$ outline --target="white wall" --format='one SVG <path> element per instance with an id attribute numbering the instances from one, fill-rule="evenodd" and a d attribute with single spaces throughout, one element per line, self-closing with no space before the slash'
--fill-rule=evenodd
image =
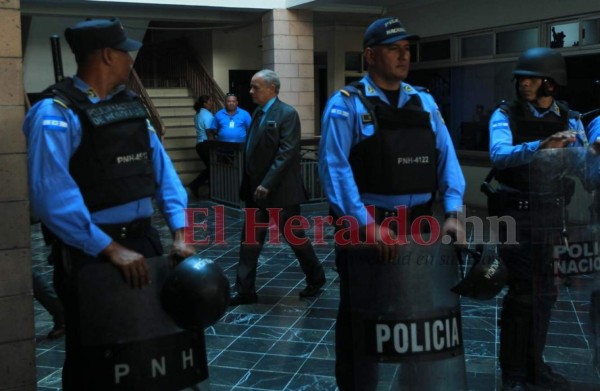
<path id="1" fill-rule="evenodd" d="M 84 19 L 83 18 L 44 16 L 34 16 L 32 19 L 24 59 L 24 82 L 26 92 L 40 92 L 50 85 L 54 83 L 54 74 L 50 41 L 50 36 L 56 34 L 60 36 L 63 68 L 65 76 L 73 76 L 76 71 L 76 65 L 74 57 L 63 35 L 66 28 Z M 129 37 L 141 41 L 145 33 L 148 21 L 121 19 Z M 134 58 L 136 53 L 131 53 Z"/>
<path id="2" fill-rule="evenodd" d="M 212 58 L 213 76 L 217 83 L 221 88 L 225 92 L 229 91 L 229 70 L 258 70 L 262 69 L 262 31 L 260 22 L 233 30 L 214 30 L 212 36 L 213 57 Z"/>

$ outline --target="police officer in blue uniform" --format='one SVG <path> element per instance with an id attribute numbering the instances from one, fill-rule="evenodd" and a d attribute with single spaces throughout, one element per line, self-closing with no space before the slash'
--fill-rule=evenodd
<path id="1" fill-rule="evenodd" d="M 464 233 L 456 214 L 461 211 L 465 183 L 451 139 L 438 107 L 433 98 L 425 89 L 414 87 L 404 82 L 408 74 L 410 61 L 410 42 L 419 38 L 408 33 L 397 18 L 388 17 L 376 20 L 366 30 L 363 41 L 364 55 L 368 65 L 368 74 L 355 85 L 350 85 L 337 92 L 329 99 L 323 114 L 319 161 L 320 176 L 334 216 L 354 218 L 358 223 L 360 232 L 363 236 L 368 227 L 374 226 L 376 245 L 383 262 L 393 260 L 398 252 L 398 245 L 386 239 L 396 238 L 393 226 L 380 225 L 384 217 L 393 215 L 396 207 L 406 207 L 411 220 L 424 215 L 430 215 L 434 192 L 442 195 L 446 215 L 441 234 L 454 234 L 459 241 L 464 241 Z M 354 360 L 352 344 L 353 339 L 349 293 L 348 258 L 351 247 L 337 246 L 336 251 L 336 263 L 340 276 L 340 303 L 336 326 L 336 380 L 341 391 L 371 389 L 364 368 L 358 368 Z M 367 212 L 367 206 L 374 206 L 374 214 Z"/>
<path id="2" fill-rule="evenodd" d="M 81 344 L 79 322 L 77 272 L 88 263 L 109 262 L 121 271 L 125 281 L 133 288 L 141 288 L 150 283 L 146 258 L 162 255 L 162 248 L 157 230 L 151 226 L 150 219 L 153 213 L 152 198 L 156 200 L 173 234 L 172 256 L 182 258 L 195 254 L 195 249 L 184 242 L 186 193 L 148 118 L 140 99 L 125 87 L 134 61 L 128 52 L 140 49 L 142 43 L 128 38 L 118 19 L 105 20 L 86 20 L 66 29 L 65 36 L 75 56 L 78 66 L 76 75 L 49 87 L 44 93 L 45 97 L 28 111 L 23 128 L 27 139 L 30 194 L 33 212 L 57 238 L 61 259 L 55 261 L 55 286 L 66 311 L 66 356 L 63 371 L 63 390 L 83 390 Z"/>
<path id="3" fill-rule="evenodd" d="M 570 110 L 567 105 L 554 99 L 558 88 L 567 84 L 567 77 L 564 59 L 560 53 L 548 48 L 532 48 L 523 52 L 519 58 L 514 71 L 518 99 L 510 104 L 503 103 L 493 113 L 489 124 L 490 138 L 490 156 L 499 184 L 496 204 L 504 206 L 496 213 L 513 217 L 517 225 L 517 246 L 500 246 L 500 255 L 507 265 L 509 290 L 503 301 L 501 317 L 500 359 L 503 381 L 503 390 L 527 390 L 534 389 L 569 390 L 567 379 L 553 371 L 544 361 L 542 356 L 548 330 L 551 309 L 557 298 L 557 289 L 554 283 L 553 269 L 540 256 L 542 249 L 536 249 L 531 240 L 532 219 L 530 205 L 531 194 L 529 165 L 537 151 L 548 148 L 558 148 L 587 145 L 587 140 L 578 114 Z M 505 242 L 507 233 L 503 229 L 500 233 L 500 243 Z M 558 182 L 556 187 L 569 188 Z M 550 208 L 559 214 L 560 208 Z M 569 195 L 561 194 L 561 199 Z"/>

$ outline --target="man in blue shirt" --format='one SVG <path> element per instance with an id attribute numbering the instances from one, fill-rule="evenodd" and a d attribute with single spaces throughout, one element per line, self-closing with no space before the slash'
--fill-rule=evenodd
<path id="1" fill-rule="evenodd" d="M 150 283 L 146 258 L 162 255 L 162 248 L 157 230 L 151 226 L 150 219 L 153 213 L 152 198 L 156 200 L 173 235 L 172 255 L 182 258 L 195 254 L 195 249 L 184 242 L 186 193 L 138 98 L 125 87 L 134 61 L 128 52 L 140 49 L 142 43 L 127 38 L 119 19 L 82 21 L 65 30 L 65 36 L 75 56 L 78 65 L 76 77 L 66 79 L 46 89 L 42 100 L 32 107 L 28 113 L 23 126 L 28 146 L 29 183 L 32 211 L 55 236 L 61 259 L 55 261 L 55 286 L 66 312 L 66 354 L 63 372 L 63 390 L 84 390 L 81 332 L 79 324 L 77 273 L 87 265 L 106 261 L 120 270 L 126 282 L 134 288 L 141 288 Z"/>
<path id="2" fill-rule="evenodd" d="M 518 246 L 504 245 L 498 248 L 508 270 L 508 292 L 503 300 L 501 317 L 500 352 L 500 364 L 503 380 L 503 390 L 518 390 L 541 389 L 564 390 L 570 389 L 566 379 L 553 371 L 544 361 L 542 357 L 552 309 L 557 297 L 553 270 L 543 258 L 544 250 L 543 245 L 534 245 L 531 236 L 534 225 L 529 205 L 532 199 L 537 205 L 548 201 L 531 188 L 529 165 L 538 151 L 545 149 L 587 145 L 587 139 L 577 113 L 570 111 L 567 105 L 554 99 L 559 87 L 567 84 L 566 66 L 562 54 L 550 48 L 531 48 L 521 54 L 514 71 L 518 99 L 510 104 L 501 104 L 492 115 L 489 125 L 490 139 L 490 157 L 499 185 L 499 192 L 496 196 L 503 201 L 494 203 L 504 205 L 501 209 L 489 213 L 510 216 L 516 221 Z M 504 243 L 507 237 L 506 226 L 499 233 L 499 242 Z M 569 194 L 555 194 L 550 200 L 569 199 Z M 549 208 L 558 214 L 555 218 L 560 219 L 561 206 Z M 568 187 L 557 182 L 557 187 L 564 188 Z"/>
<path id="3" fill-rule="evenodd" d="M 237 96 L 233 93 L 228 93 L 226 97 L 225 107 L 217 112 L 212 123 L 211 129 L 214 129 L 217 133 L 217 140 L 226 142 L 243 143 L 246 137 L 246 133 L 251 123 L 251 116 L 247 111 L 238 107 L 238 101 Z"/>
<path id="4" fill-rule="evenodd" d="M 368 73 L 355 87 L 349 86 L 333 95 L 326 105 L 322 120 L 322 133 L 319 155 L 319 170 L 322 184 L 335 217 L 350 217 L 357 222 L 362 236 L 370 230 L 375 232 L 375 245 L 382 261 L 393 261 L 398 253 L 397 232 L 388 225 L 380 225 L 385 216 L 393 216 L 397 207 L 407 207 L 412 221 L 420 216 L 431 215 L 432 194 L 439 191 L 442 196 L 446 217 L 441 233 L 455 235 L 460 242 L 464 241 L 464 232 L 457 219 L 457 213 L 461 211 L 465 182 L 448 131 L 433 97 L 423 89 L 412 86 L 404 82 L 408 74 L 410 61 L 410 42 L 419 37 L 408 34 L 397 18 L 383 18 L 372 23 L 365 32 L 363 43 L 365 58 L 368 64 Z M 352 343 L 354 338 L 352 328 L 348 263 L 352 246 L 337 246 L 336 251 L 336 263 L 340 277 L 340 303 L 336 326 L 336 379 L 340 391 L 370 389 L 375 386 L 368 380 L 373 374 L 356 364 Z"/>

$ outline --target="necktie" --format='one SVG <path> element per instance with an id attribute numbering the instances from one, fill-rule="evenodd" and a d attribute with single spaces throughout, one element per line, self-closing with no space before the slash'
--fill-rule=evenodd
<path id="1" fill-rule="evenodd" d="M 260 122 L 263 115 L 264 115 L 264 111 L 262 109 L 258 109 L 253 118 L 249 127 L 248 131 L 246 147 L 246 157 L 248 154 L 249 148 L 250 146 L 255 133 L 256 133 L 256 129 L 260 126 Z"/>

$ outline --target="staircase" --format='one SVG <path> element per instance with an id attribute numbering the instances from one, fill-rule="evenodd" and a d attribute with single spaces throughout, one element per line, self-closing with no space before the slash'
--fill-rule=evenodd
<path id="1" fill-rule="evenodd" d="M 193 108 L 194 99 L 188 89 L 184 88 L 148 88 L 147 92 L 156 108 L 165 126 L 166 130 L 163 144 L 174 165 L 177 172 L 184 186 L 193 180 L 204 167 L 197 154 L 195 149 L 196 141 L 196 133 L 194 125 L 194 115 L 196 114 Z"/>

